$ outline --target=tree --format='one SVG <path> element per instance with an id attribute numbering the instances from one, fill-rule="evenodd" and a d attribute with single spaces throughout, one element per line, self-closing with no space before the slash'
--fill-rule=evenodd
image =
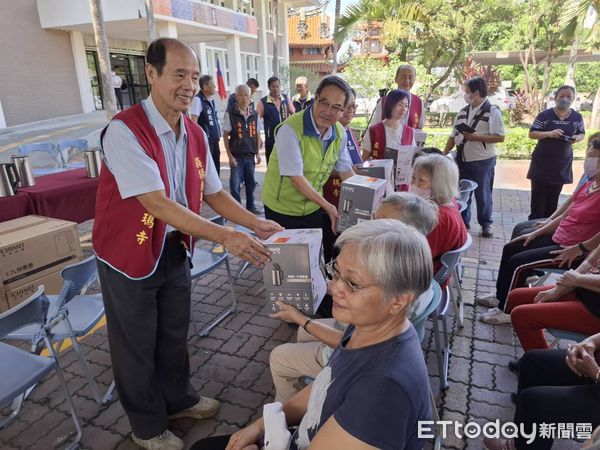
<path id="1" fill-rule="evenodd" d="M 98 58 L 103 94 L 103 105 L 106 111 L 109 121 L 117 113 L 116 96 L 112 84 L 110 59 L 104 22 L 101 0 L 89 0 L 95 38 L 95 42 L 98 50 Z"/>
<path id="2" fill-rule="evenodd" d="M 387 68 L 382 61 L 372 57 L 361 57 L 351 58 L 344 70 L 344 77 L 349 84 L 354 88 L 357 93 L 358 100 L 362 102 L 365 111 L 365 115 L 368 116 L 368 111 L 371 100 L 378 97 L 378 93 L 380 89 L 387 89 L 393 77 L 391 79 Z"/>
<path id="3" fill-rule="evenodd" d="M 338 47 L 338 42 L 334 40 L 333 45 L 333 51 L 332 74 L 336 74 L 338 65 L 338 56 L 337 56 L 339 48 Z M 334 25 L 334 34 L 337 29 L 339 20 L 340 18 L 341 0 L 336 0 L 335 6 Z"/>
<path id="4" fill-rule="evenodd" d="M 154 16 L 153 0 L 145 0 L 145 4 L 147 24 L 148 30 L 149 42 L 154 41 L 158 36 L 155 23 Z"/>

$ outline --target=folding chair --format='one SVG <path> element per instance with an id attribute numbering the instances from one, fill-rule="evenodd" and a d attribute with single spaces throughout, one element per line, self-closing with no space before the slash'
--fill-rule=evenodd
<path id="1" fill-rule="evenodd" d="M 40 329 L 40 334 L 50 352 L 50 357 L 36 355 L 4 343 L 0 343 L 0 397 L 0 407 L 6 407 L 12 403 L 13 407 L 11 414 L 0 423 L 0 428 L 4 428 L 17 417 L 23 401 L 28 391 L 44 379 L 46 375 L 55 369 L 66 398 L 76 431 L 76 435 L 67 448 L 72 449 L 77 448 L 82 435 L 80 424 L 69 389 L 67 385 L 55 351 L 44 327 L 49 301 L 43 292 L 44 288 L 41 286 L 36 293 L 19 305 L 0 315 L 0 338 L 27 326 L 34 324 Z"/>
<path id="2" fill-rule="evenodd" d="M 25 144 L 20 146 L 18 151 L 21 156 L 29 156 L 30 164 L 34 175 L 44 175 L 64 171 L 65 169 L 65 163 L 60 152 L 54 143 L 34 143 L 32 144 Z"/>
<path id="3" fill-rule="evenodd" d="M 83 152 L 89 149 L 87 139 L 74 139 L 72 140 L 60 140 L 57 144 L 66 167 L 70 169 L 75 168 L 81 168 L 85 167 L 85 161 L 83 156 Z"/>
<path id="4" fill-rule="evenodd" d="M 84 295 L 85 291 L 98 277 L 95 256 L 92 256 L 83 261 L 66 267 L 61 272 L 61 276 L 64 280 L 63 286 L 58 296 L 48 296 L 50 304 L 47 321 L 45 327 L 53 344 L 58 343 L 59 349 L 65 339 L 70 339 L 74 350 L 77 354 L 80 363 L 95 401 L 100 404 L 104 404 L 110 400 L 110 396 L 101 397 L 98 386 L 94 379 L 77 338 L 84 336 L 104 317 L 104 305 L 100 294 L 90 295 Z M 9 334 L 6 339 L 32 341 L 32 351 L 37 351 L 40 341 L 40 326 L 33 325 Z"/>
<path id="5" fill-rule="evenodd" d="M 468 203 L 469 198 L 471 194 L 478 186 L 477 182 L 467 179 L 461 179 L 459 182 L 459 194 L 462 200 L 466 203 Z"/>
<path id="6" fill-rule="evenodd" d="M 417 299 L 409 318 L 413 325 L 421 342 L 425 334 L 425 325 L 428 318 L 439 306 L 442 299 L 442 290 L 439 284 L 434 279 L 429 289 Z M 434 422 L 437 424 L 440 422 L 440 418 L 435 399 L 431 386 L 429 386 L 429 394 Z M 435 427 L 435 436 L 433 450 L 440 450 L 443 440 L 441 430 L 438 424 Z"/>
<path id="7" fill-rule="evenodd" d="M 232 301 L 231 305 L 224 310 L 217 318 L 203 329 L 199 332 L 195 321 L 191 319 L 196 333 L 200 336 L 207 336 L 213 328 L 230 314 L 235 311 L 237 304 L 237 298 L 234 285 L 234 281 L 230 268 L 228 254 L 225 249 L 220 253 L 214 253 L 215 245 L 210 252 L 197 247 L 195 247 L 192 259 L 191 277 L 194 282 L 192 289 L 192 293 L 202 276 L 213 271 L 221 265 L 225 264 L 229 281 Z M 211 219 L 211 222 L 220 225 L 224 225 L 225 221 L 220 215 Z"/>

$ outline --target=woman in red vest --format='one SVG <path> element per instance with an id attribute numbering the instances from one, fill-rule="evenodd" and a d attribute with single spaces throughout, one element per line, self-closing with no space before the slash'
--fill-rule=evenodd
<path id="1" fill-rule="evenodd" d="M 391 91 L 387 96 L 383 110 L 383 115 L 384 119 L 382 122 L 372 125 L 364 136 L 362 144 L 362 160 L 375 159 L 385 159 L 385 148 L 400 149 L 404 146 L 414 146 L 414 129 L 406 125 L 402 125 L 403 118 L 407 115 L 409 104 L 409 93 L 403 90 L 397 89 Z M 396 186 L 398 191 L 407 191 L 410 184 L 410 182 Z M 412 174 L 412 170 L 409 163 L 405 169 L 411 172 L 404 174 L 406 179 L 410 181 Z M 414 153 L 414 148 L 407 148 L 403 150 L 410 153 L 410 162 Z"/>

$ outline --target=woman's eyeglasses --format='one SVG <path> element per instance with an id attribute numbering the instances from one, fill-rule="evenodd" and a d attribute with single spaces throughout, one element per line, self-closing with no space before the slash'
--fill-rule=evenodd
<path id="1" fill-rule="evenodd" d="M 337 268 L 337 264 L 335 258 L 325 265 L 325 269 L 328 276 L 330 280 L 339 280 L 343 281 L 347 288 L 353 293 L 355 293 L 360 290 L 370 287 L 375 286 L 375 284 L 371 285 L 363 286 L 354 283 L 346 278 L 347 277 L 342 276 Z"/>

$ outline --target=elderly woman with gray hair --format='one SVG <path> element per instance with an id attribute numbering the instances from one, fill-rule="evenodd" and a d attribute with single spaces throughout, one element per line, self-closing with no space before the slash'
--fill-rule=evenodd
<path id="1" fill-rule="evenodd" d="M 310 320 L 307 316 L 293 306 L 283 302 L 279 302 L 279 311 L 269 316 L 298 325 L 298 329 L 296 342 L 291 342 L 279 345 L 272 350 L 270 355 L 269 366 L 275 387 L 275 401 L 284 403 L 303 387 L 303 382 L 306 377 L 314 378 L 323 368 L 327 363 L 333 351 L 341 341 L 346 325 L 339 322 L 332 318 Z M 386 197 L 374 214 L 374 219 L 396 219 L 414 227 L 424 235 L 429 234 L 437 223 L 437 208 L 434 203 L 407 192 L 396 192 Z"/>
<path id="2" fill-rule="evenodd" d="M 327 265 L 327 269 L 332 279 L 333 315 L 339 321 L 350 324 L 326 366 L 311 383 L 283 405 L 284 425 L 297 427 L 284 446 L 273 446 L 269 438 L 267 448 L 327 450 L 344 449 L 422 449 L 425 441 L 417 436 L 418 421 L 430 419 L 429 387 L 426 366 L 417 334 L 407 316 L 413 301 L 429 288 L 432 278 L 432 259 L 426 239 L 415 229 L 396 220 L 381 219 L 361 223 L 343 232 L 335 244 L 341 249 L 338 258 Z M 265 419 L 261 418 L 230 436 L 226 450 L 257 449 L 265 433 Z M 193 446 L 198 449 L 219 448 L 202 441 Z"/>

